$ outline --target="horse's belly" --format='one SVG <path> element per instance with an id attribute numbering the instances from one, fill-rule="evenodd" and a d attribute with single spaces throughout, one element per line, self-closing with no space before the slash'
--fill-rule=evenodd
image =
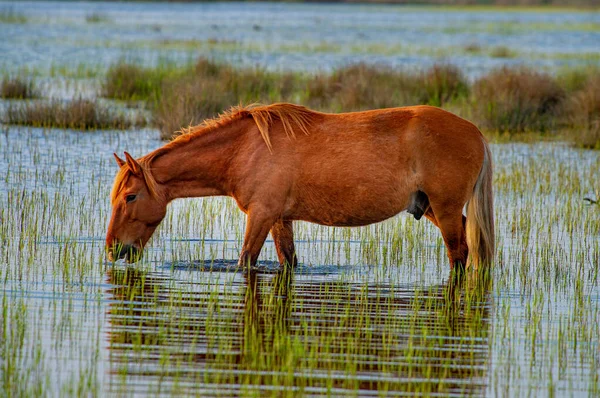
<path id="1" fill-rule="evenodd" d="M 293 207 L 287 216 L 287 218 L 307 221 L 328 226 L 362 226 L 383 221 L 406 209 L 409 201 L 410 190 L 400 190 L 393 186 L 381 187 L 366 187 L 357 186 L 342 190 L 333 188 L 313 190 L 307 192 L 296 199 Z"/>

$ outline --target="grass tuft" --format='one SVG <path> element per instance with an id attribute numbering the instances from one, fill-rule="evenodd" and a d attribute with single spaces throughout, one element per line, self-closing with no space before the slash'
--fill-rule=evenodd
<path id="1" fill-rule="evenodd" d="M 26 16 L 22 13 L 18 12 L 12 7 L 2 7 L 0 10 L 0 23 L 24 24 L 28 21 Z"/>
<path id="2" fill-rule="evenodd" d="M 422 103 L 441 107 L 453 100 L 463 97 L 467 97 L 469 90 L 467 81 L 463 73 L 456 66 L 439 64 L 432 67 L 422 75 L 422 85 L 426 93 L 426 97 L 422 99 Z"/>
<path id="3" fill-rule="evenodd" d="M 555 115 L 565 97 L 565 93 L 554 78 L 547 74 L 537 72 L 523 67 L 512 69 L 505 67 L 494 71 L 475 82 L 473 89 L 473 101 L 475 106 L 476 116 L 484 128 L 501 132 L 517 133 L 527 131 L 536 131 L 545 132 L 556 126 L 556 119 Z"/>
<path id="4" fill-rule="evenodd" d="M 18 77 L 12 78 L 4 77 L 0 85 L 0 98 L 9 99 L 27 99 L 39 97 L 39 92 L 35 86 L 34 82 L 31 80 L 26 80 Z"/>
<path id="5" fill-rule="evenodd" d="M 110 20 L 107 15 L 97 12 L 92 12 L 94 13 L 87 14 L 85 17 L 86 22 L 89 23 L 102 23 L 109 22 Z"/>
<path id="6" fill-rule="evenodd" d="M 48 127 L 67 128 L 83 130 L 108 129 L 126 129 L 134 126 L 143 126 L 145 122 L 144 118 L 138 117 L 135 121 L 125 115 L 113 112 L 106 106 L 96 101 L 85 99 L 77 99 L 66 103 L 56 100 L 48 102 L 30 102 L 23 104 L 10 104 L 6 110 L 3 122 L 7 124 L 20 125 L 28 125 L 36 127 Z"/>
<path id="7" fill-rule="evenodd" d="M 571 94 L 567 100 L 566 111 L 572 125 L 576 132 L 574 139 L 576 144 L 582 147 L 587 148 L 600 149 L 600 73 L 596 72 L 588 77 L 580 89 Z"/>
<path id="8" fill-rule="evenodd" d="M 101 93 L 103 97 L 121 100 L 145 100 L 156 97 L 167 72 L 165 68 L 145 68 L 135 64 L 121 62 L 110 67 L 102 84 L 101 89 Z"/>

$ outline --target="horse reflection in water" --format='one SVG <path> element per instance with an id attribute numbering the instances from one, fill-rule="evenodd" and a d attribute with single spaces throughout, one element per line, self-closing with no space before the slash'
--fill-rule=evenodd
<path id="1" fill-rule="evenodd" d="M 389 284 L 341 282 L 330 275 L 306 274 L 286 268 L 271 272 L 249 271 L 199 273 L 182 277 L 180 286 L 172 274 L 164 275 L 129 268 L 108 270 L 108 282 L 115 286 L 107 291 L 112 300 L 108 311 L 111 379 L 110 391 L 128 393 L 179 393 L 235 395 L 292 391 L 316 394 L 374 394 L 378 391 L 387 391 L 388 395 L 421 394 L 466 395 L 484 393 L 489 350 L 488 337 L 491 287 L 488 277 L 469 279 L 452 274 L 448 283 L 429 287 L 401 286 Z"/>

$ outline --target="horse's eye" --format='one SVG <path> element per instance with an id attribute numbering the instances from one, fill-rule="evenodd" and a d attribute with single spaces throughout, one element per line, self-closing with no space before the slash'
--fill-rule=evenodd
<path id="1" fill-rule="evenodd" d="M 126 198 L 126 203 L 129 203 L 135 200 L 136 199 L 136 195 L 127 195 Z"/>

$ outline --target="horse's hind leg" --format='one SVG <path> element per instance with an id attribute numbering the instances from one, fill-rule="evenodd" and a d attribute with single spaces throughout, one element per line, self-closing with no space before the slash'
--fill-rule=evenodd
<path id="1" fill-rule="evenodd" d="M 282 266 L 289 265 L 293 267 L 297 265 L 297 258 L 296 256 L 293 238 L 293 225 L 292 221 L 279 219 L 271 229 L 271 234 L 273 238 L 280 263 Z"/>
<path id="2" fill-rule="evenodd" d="M 427 210 L 424 214 L 426 218 L 430 220 L 436 227 L 439 227 L 437 220 L 433 211 L 430 205 Z"/>
<path id="3" fill-rule="evenodd" d="M 466 241 L 466 235 L 464 223 L 464 217 L 462 214 L 462 206 L 458 208 L 454 207 L 434 207 L 431 212 L 425 213 L 426 217 L 434 222 L 441 231 L 447 250 L 451 268 L 455 266 L 462 267 L 466 265 L 468 254 L 468 247 Z"/>

